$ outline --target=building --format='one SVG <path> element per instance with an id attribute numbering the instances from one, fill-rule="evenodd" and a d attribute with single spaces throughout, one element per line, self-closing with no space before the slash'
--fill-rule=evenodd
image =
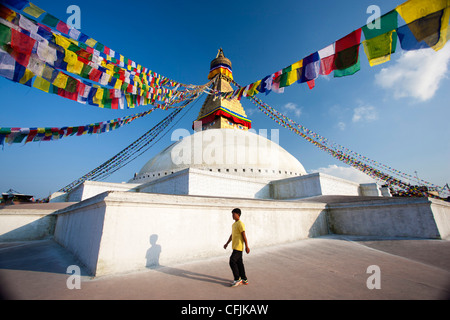
<path id="1" fill-rule="evenodd" d="M 242 106 L 238 100 L 215 99 L 207 97 L 194 124 L 195 133 L 191 134 L 183 133 L 183 137 L 149 160 L 128 183 L 110 183 L 87 181 L 67 194 L 52 194 L 51 202 L 71 201 L 71 205 L 52 213 L 32 216 L 22 213 L 3 211 L 0 215 L 0 239 L 19 240 L 20 230 L 37 229 L 46 231 L 57 242 L 74 254 L 92 275 L 99 276 L 155 267 L 159 265 L 169 266 L 180 262 L 229 254 L 223 250 L 223 243 L 228 239 L 232 222 L 231 210 L 236 207 L 241 208 L 247 235 L 252 248 L 271 246 L 293 241 L 332 234 L 380 237 L 409 237 L 429 239 L 450 239 L 450 204 L 436 199 L 391 197 L 375 184 L 360 184 L 320 173 L 308 174 L 300 161 L 279 146 L 274 137 L 254 132 Z M 220 49 L 217 57 L 212 61 L 209 77 L 214 80 L 214 88 L 228 90 L 232 78 L 231 63 Z"/>
<path id="2" fill-rule="evenodd" d="M 361 184 L 320 173 L 308 174 L 300 161 L 293 156 L 278 144 L 278 137 L 276 133 L 268 137 L 269 131 L 257 132 L 251 128 L 251 121 L 247 116 L 241 103 L 237 98 L 229 99 L 208 95 L 205 100 L 197 117 L 192 126 L 195 131 L 192 135 L 186 130 L 179 133 L 184 137 L 166 148 L 150 160 L 126 183 L 105 183 L 88 181 L 66 194 L 53 196 L 51 201 L 69 201 L 74 202 L 84 200 L 103 192 L 113 190 L 146 193 L 155 193 L 187 195 L 218 196 L 261 199 L 299 199 L 324 195 L 375 196 L 390 196 L 387 188 L 382 190 L 375 184 Z M 223 92 L 232 91 L 232 63 L 220 49 L 215 59 L 211 61 L 208 79 L 214 79 L 213 88 Z"/>
<path id="3" fill-rule="evenodd" d="M 10 189 L 4 193 L 2 193 L 2 199 L 1 203 L 5 204 L 9 204 L 26 203 L 33 202 L 35 196 L 31 195 L 23 194 L 12 189 Z"/>

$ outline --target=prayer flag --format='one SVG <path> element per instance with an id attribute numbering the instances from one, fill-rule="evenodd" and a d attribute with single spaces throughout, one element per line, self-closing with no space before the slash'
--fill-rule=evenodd
<path id="1" fill-rule="evenodd" d="M 335 68 L 335 43 L 332 44 L 318 51 L 319 56 L 320 60 L 320 69 L 319 74 L 323 75 L 327 75 L 332 72 Z"/>
<path id="2" fill-rule="evenodd" d="M 435 12 L 445 9 L 449 5 L 448 0 L 409 0 L 396 7 L 396 11 L 400 14 L 407 24 L 418 19 Z"/>
<path id="3" fill-rule="evenodd" d="M 349 75 L 354 73 L 359 70 L 359 48 L 361 33 L 361 27 L 346 36 L 340 39 L 335 42 L 335 71 L 334 76 L 339 77 L 343 75 Z M 355 67 L 345 71 L 346 72 L 335 72 L 338 70 L 342 70 L 350 68 L 350 67 L 355 66 Z"/>
<path id="4" fill-rule="evenodd" d="M 31 53 L 34 45 L 36 41 L 30 37 L 14 29 L 11 29 L 11 47 L 13 51 L 11 54 L 17 62 L 26 67 L 28 64 Z"/>
<path id="5" fill-rule="evenodd" d="M 42 19 L 42 23 L 48 26 L 55 28 L 60 20 L 52 15 L 48 13 L 46 13 L 44 17 Z"/>
<path id="6" fill-rule="evenodd" d="M 282 88 L 289 86 L 294 83 L 300 80 L 301 74 L 301 67 L 300 69 L 296 69 L 286 72 L 282 73 L 279 77 L 279 87 Z"/>
<path id="7" fill-rule="evenodd" d="M 356 63 L 344 69 L 340 69 L 334 70 L 334 77 L 341 77 L 345 76 L 352 75 L 358 71 L 360 70 L 360 61 L 358 56 Z M 358 45 L 357 47 L 359 47 Z"/>
<path id="8" fill-rule="evenodd" d="M 358 62 L 359 58 L 359 44 L 352 47 L 350 47 L 341 51 L 336 54 L 335 61 L 335 71 L 337 70 L 341 70 L 346 69 L 352 66 Z"/>
<path id="9" fill-rule="evenodd" d="M 370 66 L 372 66 L 380 64 L 390 60 L 390 56 L 392 51 L 392 45 L 393 41 L 392 40 L 394 34 L 395 36 L 395 31 L 392 31 L 385 33 L 368 40 L 363 41 L 364 50 L 368 58 Z"/>
<path id="10" fill-rule="evenodd" d="M 63 72 L 59 72 L 56 78 L 53 82 L 53 85 L 57 87 L 58 88 L 64 89 L 66 87 L 68 78 L 69 78 L 68 75 L 64 74 Z"/>
<path id="11" fill-rule="evenodd" d="M 43 42 L 39 42 L 37 46 L 37 54 L 39 58 L 43 61 L 49 63 L 47 64 L 53 65 L 57 59 L 56 49 Z"/>
<path id="12" fill-rule="evenodd" d="M 416 20 L 429 16 L 428 19 L 421 20 L 420 24 L 418 23 L 411 28 L 411 31 L 419 42 L 424 41 L 436 51 L 442 48 L 445 44 L 447 40 L 447 33 L 450 13 L 449 2 L 448 0 L 435 0 L 431 1 L 427 0 L 410 0 L 396 7 L 397 11 L 408 25 Z M 435 25 L 433 20 L 437 17 L 431 14 L 439 12 L 442 11 L 438 41 L 433 45 L 429 45 L 434 42 L 434 37 L 426 34 L 430 34 L 431 25 Z"/>
<path id="13" fill-rule="evenodd" d="M 397 38 L 395 30 L 398 28 L 398 12 L 395 10 L 392 11 L 375 20 L 375 22 L 378 27 L 371 27 L 369 24 L 362 27 L 362 30 L 366 39 L 363 43 L 365 52 L 371 66 L 386 62 L 390 60 L 390 54 L 395 52 L 396 48 Z"/>
<path id="14" fill-rule="evenodd" d="M 395 10 L 393 10 L 376 19 L 375 24 L 379 27 L 374 27 L 369 24 L 361 28 L 364 34 L 365 39 L 368 40 L 391 31 L 397 29 L 398 25 L 398 12 Z"/>
<path id="15" fill-rule="evenodd" d="M 303 68 L 301 76 L 301 82 L 308 82 L 308 81 L 316 79 L 318 77 L 320 70 L 320 58 L 318 52 L 316 52 L 308 56 L 303 59 Z"/>
<path id="16" fill-rule="evenodd" d="M 33 86 L 33 87 L 43 91 L 45 92 L 49 92 L 49 90 L 51 83 L 44 79 L 38 76 L 35 80 Z"/>
<path id="17" fill-rule="evenodd" d="M 53 83 L 53 80 L 54 82 L 56 78 L 59 73 L 59 71 L 58 71 L 52 67 L 45 64 L 42 73 L 42 78 L 43 78 L 51 83 Z"/>
<path id="18" fill-rule="evenodd" d="M 341 51 L 360 44 L 361 32 L 361 28 L 360 28 L 340 39 L 335 42 L 335 52 L 338 53 Z"/>
<path id="19" fill-rule="evenodd" d="M 0 5 L 0 18 L 2 18 L 6 20 L 7 21 L 12 22 L 16 16 L 17 15 L 16 12 L 6 7 L 1 4 Z"/>
<path id="20" fill-rule="evenodd" d="M 57 30 L 65 34 L 68 34 L 70 29 L 68 25 L 64 22 L 63 21 L 59 21 L 56 27 Z"/>
<path id="21" fill-rule="evenodd" d="M 402 49 L 407 50 L 415 50 L 430 47 L 436 50 L 441 49 L 447 40 L 447 28 L 442 28 L 442 20 L 446 18 L 448 23 L 448 10 L 440 10 L 442 11 L 435 12 L 416 20 L 402 27 L 398 28 L 398 33 Z"/>
<path id="22" fill-rule="evenodd" d="M 82 71 L 84 64 L 78 60 L 77 54 L 76 53 L 69 50 L 65 50 L 65 54 L 64 61 L 67 62 L 67 66 L 66 70 L 71 73 L 79 75 Z"/>
<path id="23" fill-rule="evenodd" d="M 37 55 L 36 54 L 32 54 L 29 61 L 28 65 L 28 69 L 38 76 L 42 76 L 45 64 L 45 62 L 39 59 Z"/>
<path id="24" fill-rule="evenodd" d="M 68 92 L 73 93 L 77 92 L 77 89 L 79 81 L 76 79 L 70 76 L 68 76 L 68 77 L 65 88 L 63 89 L 66 90 Z"/>
<path id="25" fill-rule="evenodd" d="M 0 24 L 0 47 L 1 47 L 5 44 L 7 44 L 11 42 L 11 30 L 9 27 L 2 24 Z"/>
<path id="26" fill-rule="evenodd" d="M 12 80 L 14 76 L 14 74 L 15 66 L 16 62 L 13 57 L 11 57 L 8 53 L 4 51 L 0 48 L 0 76 L 2 76 L 10 80 Z"/>
<path id="27" fill-rule="evenodd" d="M 23 11 L 28 14 L 34 17 L 35 18 L 39 18 L 45 11 L 41 9 L 32 3 L 30 2 L 28 7 L 24 8 Z"/>

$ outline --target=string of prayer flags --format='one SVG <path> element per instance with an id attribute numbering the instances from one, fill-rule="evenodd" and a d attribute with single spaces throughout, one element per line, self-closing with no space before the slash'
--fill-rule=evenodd
<path id="1" fill-rule="evenodd" d="M 251 100 L 258 108 L 262 112 L 278 124 L 294 132 L 315 146 L 331 155 L 333 157 L 351 166 L 377 180 L 382 181 L 392 187 L 396 187 L 404 190 L 413 191 L 417 194 L 421 194 L 421 190 L 414 189 L 410 184 L 402 179 L 416 182 L 417 178 L 378 162 L 365 157 L 360 154 L 349 149 L 334 143 L 299 124 L 255 97 L 252 97 Z M 422 180 L 418 184 L 438 189 L 440 188 L 426 181 Z"/>
<path id="2" fill-rule="evenodd" d="M 64 137 L 76 135 L 77 136 L 88 134 L 98 134 L 111 131 L 119 128 L 139 118 L 141 118 L 153 112 L 155 108 L 150 109 L 150 110 L 137 114 L 121 118 L 80 126 L 74 126 L 57 128 L 55 127 L 33 128 L 10 128 L 0 127 L 0 145 L 17 143 L 26 142 L 47 141 L 58 140 Z"/>
<path id="3" fill-rule="evenodd" d="M 126 100 L 134 102 L 128 108 L 144 104 L 150 104 L 157 105 L 156 100 L 171 105 L 180 102 L 192 96 L 198 91 L 202 91 L 207 84 L 202 86 L 184 85 L 162 76 L 136 63 L 77 30 L 69 27 L 62 21 L 27 1 L 7 0 L 0 3 L 0 17 L 4 19 L 3 24 L 10 22 L 7 26 L 11 29 L 15 29 L 25 39 L 37 42 L 37 56 L 35 60 L 29 51 L 20 52 L 20 48 L 16 46 L 7 51 L 15 57 L 17 61 L 30 70 L 35 71 L 35 67 L 39 67 L 39 72 L 34 73 L 52 83 L 55 80 L 59 70 L 83 77 L 101 85 L 121 90 L 126 94 L 144 96 L 146 98 L 132 98 Z M 80 102 L 84 102 L 101 107 L 108 105 L 109 101 L 102 102 L 84 97 L 76 97 L 71 90 L 60 87 L 61 90 L 55 90 L 51 87 L 43 87 L 46 92 L 55 93 L 63 97 Z M 11 9 L 20 10 L 39 20 L 31 20 Z M 50 72 L 45 63 L 58 70 Z M 9 39 L 0 39 L 4 44 Z M 169 90 L 163 86 L 175 87 Z M 40 58 L 44 62 L 42 66 L 39 62 Z M 38 88 L 43 83 L 38 82 Z M 4 7 L 3 3 L 11 7 Z M 33 68 L 30 64 L 33 59 Z M 151 89 L 155 88 L 156 92 Z"/>
<path id="4" fill-rule="evenodd" d="M 390 60 L 391 53 L 395 53 L 397 40 L 396 31 L 398 27 L 398 15 L 397 11 L 393 10 L 392 11 L 375 20 L 374 22 L 362 27 L 365 39 L 363 42 L 364 50 L 368 58 L 370 66 L 381 64 Z"/>
<path id="5" fill-rule="evenodd" d="M 202 86 L 194 88 L 186 95 L 181 92 L 174 92 L 168 89 L 144 86 L 140 78 L 135 75 L 133 79 L 125 71 L 119 75 L 124 81 L 112 76 L 114 68 L 110 65 L 106 68 L 85 60 L 85 58 L 93 58 L 94 56 L 76 46 L 73 41 L 57 34 L 51 36 L 55 44 L 51 46 L 49 41 L 39 35 L 40 26 L 35 25 L 19 14 L 20 21 L 15 20 L 13 24 L 6 21 L 0 21 L 0 43 L 17 62 L 26 68 L 25 72 L 33 78 L 33 74 L 52 84 L 51 87 L 41 80 L 37 82 L 36 87 L 50 93 L 79 102 L 97 106 L 115 109 L 124 107 L 125 95 L 136 95 L 140 97 L 125 99 L 131 103 L 126 107 L 132 107 L 149 104 L 155 104 L 157 100 L 172 105 L 185 99 L 195 91 L 204 90 Z M 63 71 L 91 80 L 100 84 L 102 88 L 94 88 L 90 86 L 91 94 L 86 92 L 86 86 L 82 86 L 83 90 L 76 92 L 83 82 L 70 76 Z M 121 90 L 124 94 L 110 99 L 110 90 Z M 9 75 L 8 79 L 29 85 L 28 79 L 24 80 Z M 20 33 L 21 27 L 27 28 Z M 106 88 L 111 85 L 114 89 Z M 139 84 L 142 88 L 135 85 Z"/>
<path id="6" fill-rule="evenodd" d="M 430 47 L 437 51 L 444 47 L 444 46 L 447 41 L 447 34 L 450 12 L 450 4 L 448 0 L 435 0 L 431 1 L 427 0 L 409 0 L 404 3 L 396 7 L 396 10 L 404 20 L 419 43 L 423 41 Z M 422 48 L 424 44 L 412 45 L 412 39 L 404 36 L 405 32 L 403 28 L 403 38 L 408 40 L 405 44 L 406 49 L 407 48 L 417 47 Z"/>

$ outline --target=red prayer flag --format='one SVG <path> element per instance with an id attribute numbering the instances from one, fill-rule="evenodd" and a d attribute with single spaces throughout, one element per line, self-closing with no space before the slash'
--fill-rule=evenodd
<path id="1" fill-rule="evenodd" d="M 68 25 L 64 22 L 63 21 L 59 21 L 57 25 L 56 24 L 56 29 L 61 32 L 65 34 L 68 34 L 70 29 Z"/>
<path id="2" fill-rule="evenodd" d="M 361 34 L 361 28 L 359 28 L 346 36 L 336 41 L 335 46 L 335 50 L 336 54 L 338 52 L 346 49 L 360 44 Z"/>
<path id="3" fill-rule="evenodd" d="M 11 27 L 11 47 L 14 51 L 10 53 L 18 63 L 27 68 L 29 62 L 30 56 L 32 52 L 33 47 L 36 41 L 30 37 L 18 31 Z"/>

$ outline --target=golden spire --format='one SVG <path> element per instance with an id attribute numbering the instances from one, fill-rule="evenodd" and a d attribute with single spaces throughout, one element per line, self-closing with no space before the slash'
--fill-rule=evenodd
<path id="1" fill-rule="evenodd" d="M 247 117 L 245 112 L 240 102 L 237 98 L 231 99 L 227 99 L 220 97 L 216 97 L 212 95 L 208 95 L 205 100 L 196 121 L 202 121 L 202 130 L 217 128 L 227 128 L 247 130 L 251 127 L 251 122 Z M 221 47 L 215 59 L 211 61 L 208 79 L 212 79 L 215 78 L 212 89 L 222 92 L 227 92 L 234 91 L 230 84 L 233 78 L 232 79 L 231 61 L 225 56 Z"/>

